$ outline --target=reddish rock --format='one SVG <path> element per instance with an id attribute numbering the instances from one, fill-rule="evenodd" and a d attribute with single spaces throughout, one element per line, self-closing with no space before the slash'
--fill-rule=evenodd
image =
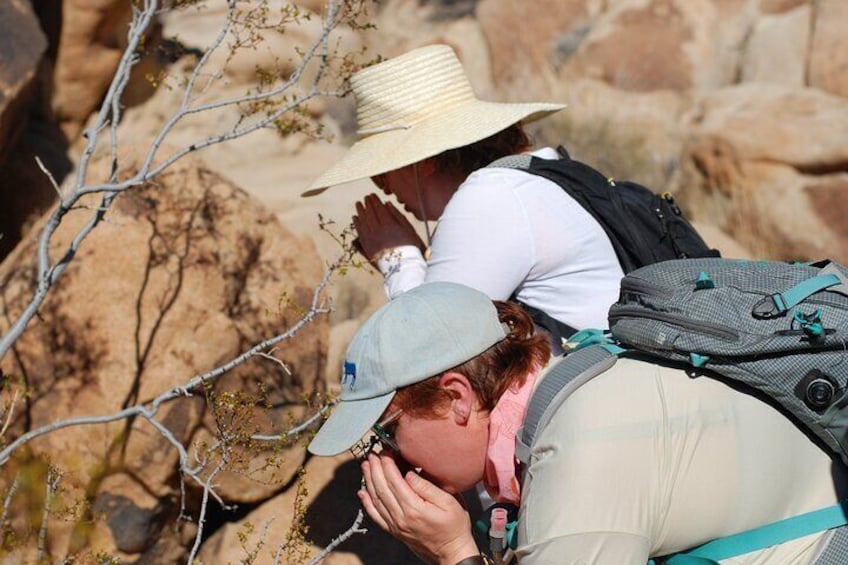
<path id="1" fill-rule="evenodd" d="M 759 4 L 759 8 L 762 13 L 766 14 L 781 13 L 792 10 L 801 6 L 808 6 L 812 3 L 811 0 L 760 0 Z"/>
<path id="2" fill-rule="evenodd" d="M 0 235 L 0 260 L 8 254 L 21 237 L 33 214 L 39 215 L 55 196 L 55 192 L 35 164 L 33 151 L 27 147 L 26 131 L 31 108 L 40 104 L 39 78 L 43 71 L 42 57 L 47 47 L 47 41 L 27 0 L 10 0 L 0 3 L 0 102 L 0 178 L 4 179 L 0 187 Z"/>
<path id="3" fill-rule="evenodd" d="M 688 175 L 681 184 L 681 194 L 687 205 L 734 237 L 757 256 L 799 260 L 826 257 L 848 262 L 848 241 L 845 218 L 848 214 L 848 200 L 844 196 L 848 173 L 848 106 L 844 100 L 813 89 L 798 90 L 751 84 L 725 89 L 705 98 L 699 106 L 700 111 L 691 127 L 684 157 L 684 167 Z"/>
<path id="4" fill-rule="evenodd" d="M 843 0 L 819 0 L 814 3 L 814 20 L 812 25 L 813 33 L 809 57 L 808 85 L 844 97 L 848 97 L 848 37 L 845 32 L 848 22 L 848 3 Z"/>
<path id="5" fill-rule="evenodd" d="M 132 17 L 132 3 L 121 0 L 62 0 L 62 22 L 54 73 L 55 90 L 52 101 L 54 111 L 68 139 L 75 139 L 92 112 L 97 110 L 111 82 L 127 43 L 127 35 Z M 154 57 L 149 57 L 160 40 L 158 23 L 155 19 L 145 34 L 145 56 L 133 73 L 133 78 L 127 89 L 124 103 L 137 103 L 145 98 L 151 88 L 145 75 L 157 76 L 158 69 L 153 64 Z"/>
<path id="6" fill-rule="evenodd" d="M 553 61 L 565 61 L 579 48 L 584 36 L 592 26 L 594 14 L 590 13 L 587 0 L 542 0 L 535 2 L 516 2 L 512 0 L 484 0 L 477 5 L 476 16 L 489 45 L 493 76 L 497 86 L 524 84 L 525 92 L 530 84 L 537 88 L 540 82 L 551 79 L 550 68 Z"/>
<path id="7" fill-rule="evenodd" d="M 611 14 L 605 23 L 605 30 L 595 34 L 568 64 L 568 73 L 601 80 L 620 90 L 643 92 L 658 90 L 685 90 L 693 86 L 692 62 L 685 49 L 686 45 L 693 37 L 692 25 L 672 0 L 654 0 L 641 7 L 635 7 Z"/>
<path id="8" fill-rule="evenodd" d="M 198 161 L 186 159 L 148 186 L 121 194 L 104 222 L 90 235 L 14 349 L 0 366 L 13 379 L 24 379 L 30 397 L 17 411 L 8 436 L 72 417 L 106 415 L 147 400 L 235 357 L 249 346 L 286 330 L 302 315 L 323 272 L 313 245 L 288 233 L 267 210 Z M 258 358 L 234 370 L 206 390 L 161 406 L 156 419 L 187 447 L 203 426 L 209 426 L 211 434 L 239 445 L 251 432 L 280 433 L 301 415 L 303 400 L 324 390 L 324 363 L 328 331 L 327 318 L 320 318 L 277 347 L 275 354 L 287 367 Z M 98 425 L 68 428 L 46 435 L 30 444 L 35 453 L 43 453 L 68 474 L 68 500 L 83 499 L 96 491 L 105 498 L 111 491 L 100 482 L 117 470 L 127 473 L 166 508 L 152 512 L 132 513 L 135 519 L 152 519 L 143 531 L 156 533 L 161 525 L 153 518 L 175 516 L 174 505 L 180 505 L 178 451 L 144 419 L 137 418 Z M 36 243 L 31 236 L 0 267 L 0 333 L 21 310 L 32 291 Z M 52 255 L 57 256 L 91 214 L 92 198 L 79 210 L 69 213 L 52 242 Z M 77 531 L 72 544 L 67 540 L 74 523 L 61 523 L 50 529 L 55 550 L 89 547 Z M 271 454 L 278 459 L 302 460 L 304 446 L 290 445 Z M 153 545 L 135 535 L 115 540 L 118 547 L 128 551 Z M 277 477 L 278 485 L 291 479 L 292 469 Z M 190 490 L 200 488 L 186 477 Z M 242 457 L 249 469 L 258 465 Z M 138 507 L 151 509 L 149 501 Z"/>
<path id="9" fill-rule="evenodd" d="M 807 5 L 777 14 L 763 14 L 752 27 L 743 58 L 740 78 L 741 82 L 759 82 L 776 83 L 796 87 L 804 87 L 807 62 L 807 47 L 810 41 L 810 29 L 811 7 Z"/>

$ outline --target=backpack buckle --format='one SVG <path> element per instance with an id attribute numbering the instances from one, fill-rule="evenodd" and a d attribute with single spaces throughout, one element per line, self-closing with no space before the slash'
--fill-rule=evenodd
<path id="1" fill-rule="evenodd" d="M 787 308 L 785 302 L 780 294 L 774 294 L 763 298 L 755 304 L 751 312 L 754 318 L 761 319 L 773 319 L 786 314 Z"/>

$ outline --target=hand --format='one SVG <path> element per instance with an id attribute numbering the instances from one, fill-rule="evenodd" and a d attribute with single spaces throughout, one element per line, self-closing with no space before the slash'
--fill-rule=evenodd
<path id="1" fill-rule="evenodd" d="M 366 488 L 357 492 L 368 515 L 382 528 L 404 543 L 427 563 L 452 565 L 463 559 L 479 553 L 472 535 L 469 515 L 462 507 L 456 498 L 412 471 L 402 476 L 391 454 L 371 454 L 362 465 Z"/>
<path id="2" fill-rule="evenodd" d="M 416 245 L 423 253 L 425 246 L 408 219 L 390 202 L 383 202 L 373 193 L 366 196 L 362 202 L 357 202 L 355 206 L 356 213 L 353 217 L 353 224 L 358 234 L 357 243 L 358 250 L 374 265 L 383 253 L 393 248 L 405 245 Z"/>

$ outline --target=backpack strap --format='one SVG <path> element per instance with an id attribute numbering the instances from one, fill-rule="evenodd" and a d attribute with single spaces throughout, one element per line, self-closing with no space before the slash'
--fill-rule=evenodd
<path id="1" fill-rule="evenodd" d="M 805 280 L 788 290 L 765 297 L 754 306 L 752 314 L 755 318 L 773 318 L 783 314 L 813 294 L 834 286 L 841 286 L 842 281 L 838 275 L 832 273 L 818 275 Z"/>
<path id="2" fill-rule="evenodd" d="M 657 560 L 650 560 L 649 565 L 661 564 L 666 565 L 718 565 L 719 561 L 770 547 L 809 535 L 844 526 L 848 523 L 846 516 L 848 504 L 844 501 L 836 505 L 785 519 L 760 527 L 714 540 L 686 552 Z"/>
<path id="3" fill-rule="evenodd" d="M 576 328 L 554 318 L 542 310 L 535 307 L 531 306 L 520 300 L 519 301 L 514 293 L 510 299 L 521 307 L 531 318 L 536 325 L 546 330 L 551 336 L 554 342 L 558 344 L 565 343 L 573 334 L 577 333 Z"/>
<path id="4" fill-rule="evenodd" d="M 549 370 L 533 393 L 529 402 L 523 425 L 516 433 L 516 458 L 526 467 L 529 463 L 533 445 L 539 431 L 545 427 L 561 404 L 581 385 L 604 372 L 614 365 L 623 349 L 610 343 L 591 345 L 573 352 L 562 358 Z"/>
<path id="5" fill-rule="evenodd" d="M 486 167 L 517 169 L 527 171 L 530 167 L 533 156 L 526 154 L 517 154 L 515 155 L 509 155 L 498 159 L 488 164 Z"/>

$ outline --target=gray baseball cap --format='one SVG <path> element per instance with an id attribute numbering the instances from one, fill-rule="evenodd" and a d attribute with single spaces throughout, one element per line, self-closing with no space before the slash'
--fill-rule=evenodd
<path id="1" fill-rule="evenodd" d="M 399 296 L 376 311 L 355 334 L 348 348 L 343 367 L 339 402 L 309 445 L 308 450 L 315 455 L 332 456 L 347 450 L 366 434 L 390 404 L 397 389 L 417 383 L 442 373 L 475 357 L 506 337 L 491 299 L 483 293 L 456 283 L 435 282 L 423 284 Z"/>

